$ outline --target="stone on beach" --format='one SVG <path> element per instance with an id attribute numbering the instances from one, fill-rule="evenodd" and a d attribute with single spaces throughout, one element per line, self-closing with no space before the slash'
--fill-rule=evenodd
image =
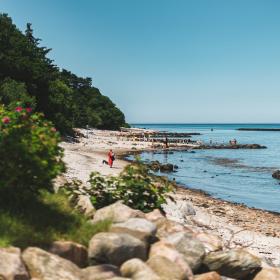
<path id="1" fill-rule="evenodd" d="M 29 276 L 23 263 L 21 257 L 21 252 L 19 248 L 13 247 L 9 247 L 7 248 L 0 248 L 0 278 L 1 280 L 3 276 L 3 279 L 8 280 L 12 280 L 16 279 L 25 280 L 29 279 Z"/>
<path id="2" fill-rule="evenodd" d="M 145 219 L 146 219 L 151 222 L 152 222 L 157 225 L 159 223 L 165 219 L 165 217 L 161 212 L 159 209 L 154 209 L 154 210 L 150 212 L 145 214 Z"/>
<path id="3" fill-rule="evenodd" d="M 167 258 L 168 260 L 179 268 L 180 268 L 183 273 L 183 274 L 187 275 L 189 279 L 191 279 L 193 275 L 191 269 L 188 264 L 185 260 L 184 256 L 176 250 L 174 246 L 170 244 L 163 241 L 159 241 L 151 246 L 149 256 L 151 258 L 155 256 L 161 256 Z"/>
<path id="4" fill-rule="evenodd" d="M 51 244 L 51 245 L 49 249 L 49 252 L 60 256 L 76 264 L 77 266 L 82 267 L 86 267 L 88 262 L 88 254 L 87 249 L 85 246 L 69 241 L 56 241 Z"/>
<path id="5" fill-rule="evenodd" d="M 203 244 L 206 251 L 206 253 L 223 250 L 221 249 L 223 248 L 223 244 L 220 237 L 216 235 L 212 234 L 204 233 L 206 232 L 203 232 L 195 234 L 195 238 L 197 238 Z"/>
<path id="6" fill-rule="evenodd" d="M 194 272 L 199 269 L 202 263 L 202 261 L 205 255 L 205 250 L 203 245 L 200 241 L 195 238 L 191 234 L 183 232 L 178 232 L 180 233 L 175 233 L 169 236 L 165 239 L 168 243 L 172 244 L 184 257 L 184 258 L 188 264 Z"/>
<path id="7" fill-rule="evenodd" d="M 96 211 L 96 210 L 92 204 L 88 195 L 80 195 L 77 197 L 76 204 L 76 208 L 82 213 L 86 216 L 90 218 L 92 218 L 94 215 Z"/>
<path id="8" fill-rule="evenodd" d="M 254 280 L 279 280 L 280 278 L 280 268 L 264 268 L 255 276 Z"/>
<path id="9" fill-rule="evenodd" d="M 78 268 L 75 264 L 65 259 L 58 256 L 45 251 L 39 248 L 29 247 L 23 252 L 22 257 L 25 264 L 32 278 L 37 278 L 41 280 L 73 280 L 82 279 L 82 270 Z"/>
<path id="10" fill-rule="evenodd" d="M 220 275 L 216 272 L 207 272 L 209 273 L 198 274 L 200 275 L 195 275 L 195 278 L 193 279 L 198 280 L 220 280 L 222 279 Z"/>
<path id="11" fill-rule="evenodd" d="M 169 279 L 176 280 L 193 280 L 193 276 L 189 277 L 188 276 L 185 272 L 180 266 L 173 262 L 169 259 L 163 256 L 157 255 L 156 255 L 148 259 L 147 263 L 156 274 L 159 275 L 161 280 L 171 280 Z"/>
<path id="12" fill-rule="evenodd" d="M 261 262 L 259 258 L 251 254 L 243 249 L 231 249 L 233 250 L 214 252 L 210 253 L 206 256 L 204 260 L 204 264 L 208 269 L 212 271 L 216 271 L 222 275 L 225 276 L 238 279 L 245 279 L 251 277 L 261 269 Z"/>
<path id="13" fill-rule="evenodd" d="M 121 275 L 119 270 L 117 266 L 107 264 L 103 264 L 103 265 L 90 266 L 82 270 L 83 272 L 83 279 L 88 280 L 105 280 L 110 279 L 114 277 L 117 277 Z"/>
<path id="14" fill-rule="evenodd" d="M 95 216 L 94 214 L 93 223 L 95 223 L 101 221 L 108 220 L 112 221 L 114 223 L 121 223 L 126 221 L 131 218 L 144 218 L 145 214 L 138 210 L 135 210 L 125 205 L 120 201 L 100 209 L 96 211 Z"/>
<path id="15" fill-rule="evenodd" d="M 138 258 L 142 260 L 147 260 L 147 251 L 146 244 L 140 240 L 128 234 L 122 233 L 115 233 L 111 232 L 103 233 L 99 233 L 93 236 L 89 243 L 89 249 L 88 247 L 89 256 L 89 260 L 90 264 L 111 264 L 119 266 L 126 261 L 132 258 Z"/>
<path id="16" fill-rule="evenodd" d="M 126 221 L 122 223 L 117 223 L 112 225 L 110 229 L 111 232 L 120 233 L 126 233 L 131 235 L 145 242 L 150 242 L 154 241 L 157 228 L 153 223 L 145 219 L 139 218 L 131 218 Z"/>
<path id="17" fill-rule="evenodd" d="M 121 266 L 121 272 L 122 276 L 126 277 L 130 277 L 134 280 L 161 280 L 161 278 L 145 263 L 139 259 L 130 259 Z"/>

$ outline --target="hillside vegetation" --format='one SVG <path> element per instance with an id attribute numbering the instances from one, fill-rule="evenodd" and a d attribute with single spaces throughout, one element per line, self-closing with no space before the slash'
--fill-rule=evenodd
<path id="1" fill-rule="evenodd" d="M 0 102 L 13 109 L 20 100 L 24 106 L 30 107 L 36 111 L 43 112 L 48 119 L 53 122 L 56 128 L 63 134 L 72 134 L 72 127 L 84 127 L 88 126 L 104 129 L 117 129 L 121 126 L 126 126 L 124 115 L 108 97 L 102 95 L 98 89 L 92 86 L 92 79 L 79 77 L 67 70 L 60 70 L 48 56 L 51 49 L 41 46 L 40 39 L 34 37 L 32 27 L 28 22 L 24 35 L 13 23 L 11 18 L 6 14 L 0 14 Z"/>

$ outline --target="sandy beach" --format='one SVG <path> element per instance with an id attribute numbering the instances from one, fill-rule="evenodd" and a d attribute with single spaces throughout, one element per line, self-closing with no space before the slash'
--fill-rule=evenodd
<path id="1" fill-rule="evenodd" d="M 280 215 L 276 213 L 250 208 L 243 205 L 228 202 L 213 198 L 202 192 L 178 186 L 174 195 L 175 202 L 178 211 L 180 211 L 180 201 L 186 201 L 192 204 L 196 212 L 191 222 L 198 227 L 211 233 L 218 234 L 229 247 L 245 247 L 250 251 L 266 260 L 266 262 L 276 265 L 280 265 Z M 67 173 L 64 175 L 69 179 L 76 178 L 86 183 L 92 171 L 97 171 L 104 175 L 118 175 L 129 162 L 122 159 L 122 156 L 127 153 L 154 149 L 150 142 L 141 141 L 134 141 L 130 138 L 127 138 L 125 133 L 111 131 L 93 130 L 78 130 L 86 137 L 80 137 L 78 142 L 64 142 L 61 144 L 65 151 L 65 155 L 64 159 L 67 165 Z M 107 154 L 109 149 L 113 149 L 117 158 L 112 169 L 102 163 L 103 160 L 107 160 Z M 167 213 L 168 218 L 176 220 L 178 215 L 173 210 Z"/>

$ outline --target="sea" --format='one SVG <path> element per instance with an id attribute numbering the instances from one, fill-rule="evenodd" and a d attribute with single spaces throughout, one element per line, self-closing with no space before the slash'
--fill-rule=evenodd
<path id="1" fill-rule="evenodd" d="M 206 143 L 227 143 L 232 139 L 236 139 L 239 144 L 255 144 L 265 145 L 268 149 L 206 150 L 195 150 L 194 152 L 182 151 L 176 151 L 173 153 L 163 153 L 143 152 L 140 158 L 144 161 L 150 161 L 157 160 L 163 163 L 172 163 L 179 167 L 176 173 L 166 174 L 170 179 L 175 179 L 177 183 L 193 189 L 197 189 L 205 191 L 214 197 L 237 203 L 241 203 L 251 207 L 272 211 L 280 213 L 280 182 L 272 177 L 272 172 L 280 168 L 280 131 L 239 131 L 238 128 L 280 128 L 280 124 L 132 124 L 132 127 L 144 128 L 172 132 L 197 132 L 202 134 L 197 136 L 192 136 L 192 140 L 200 140 Z"/>

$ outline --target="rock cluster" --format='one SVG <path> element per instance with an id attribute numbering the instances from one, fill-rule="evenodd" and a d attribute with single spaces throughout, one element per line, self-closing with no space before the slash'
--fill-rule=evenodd
<path id="1" fill-rule="evenodd" d="M 277 171 L 273 172 L 272 177 L 279 180 L 280 178 L 280 170 L 275 170 Z"/>
<path id="2" fill-rule="evenodd" d="M 176 165 L 174 165 L 170 163 L 162 164 L 158 161 L 152 161 L 148 164 L 147 164 L 149 168 L 153 171 L 159 172 L 158 171 L 166 173 L 173 172 L 175 172 L 178 168 L 178 166 Z"/>
<path id="3" fill-rule="evenodd" d="M 91 238 L 88 248 L 73 242 L 59 241 L 53 243 L 47 251 L 39 248 L 31 247 L 27 248 L 22 252 L 17 248 L 0 248 L 0 279 L 43 280 L 104 280 L 108 279 L 115 280 L 127 279 L 136 280 L 206 280 L 239 279 L 269 280 L 280 279 L 280 269 L 267 267 L 263 269 L 261 260 L 244 249 L 225 249 L 220 238 L 192 227 L 186 227 L 175 221 L 170 221 L 158 210 L 145 214 L 125 206 L 120 201 L 104 208 L 97 210 L 93 218 L 92 223 L 110 218 L 113 222 L 109 231 L 96 234 Z M 186 211 L 185 215 L 191 215 L 192 211 Z"/>

